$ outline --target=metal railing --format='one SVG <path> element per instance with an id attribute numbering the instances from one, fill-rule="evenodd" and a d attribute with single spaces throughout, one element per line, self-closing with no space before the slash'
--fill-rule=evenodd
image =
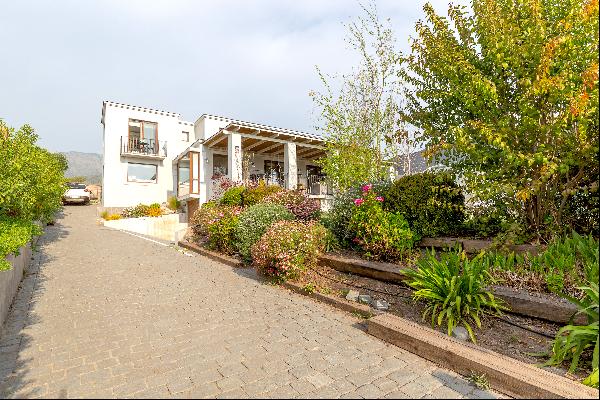
<path id="1" fill-rule="evenodd" d="M 121 137 L 121 154 L 139 155 L 165 157 L 167 156 L 167 146 L 166 142 L 157 141 L 153 139 L 143 139 L 135 138 Z"/>
<path id="2" fill-rule="evenodd" d="M 332 195 L 333 193 L 331 186 L 327 184 L 325 175 L 308 175 L 305 180 L 306 182 L 306 190 L 308 195 Z"/>

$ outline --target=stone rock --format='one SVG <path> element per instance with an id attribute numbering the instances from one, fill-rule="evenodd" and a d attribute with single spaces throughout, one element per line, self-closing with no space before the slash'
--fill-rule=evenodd
<path id="1" fill-rule="evenodd" d="M 388 303 L 384 300 L 373 300 L 371 304 L 373 308 L 374 308 L 381 311 L 385 311 L 389 309 L 389 303 Z"/>
<path id="2" fill-rule="evenodd" d="M 352 301 L 358 301 L 359 296 L 359 292 L 355 290 L 349 290 L 349 291 L 346 296 L 346 299 Z"/>
<path id="3" fill-rule="evenodd" d="M 358 298 L 358 302 L 365 304 L 370 304 L 372 300 L 371 296 L 367 295 L 359 295 Z"/>
<path id="4" fill-rule="evenodd" d="M 459 340 L 464 341 L 469 341 L 470 337 L 468 332 L 465 327 L 460 326 L 456 326 L 452 331 L 452 332 L 451 336 Z"/>

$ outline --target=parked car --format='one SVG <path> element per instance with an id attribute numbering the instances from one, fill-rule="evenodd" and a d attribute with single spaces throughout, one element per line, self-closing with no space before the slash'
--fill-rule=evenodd
<path id="1" fill-rule="evenodd" d="M 86 189 L 86 185 L 81 183 L 68 183 L 68 189 L 62 198 L 63 204 L 72 203 L 78 203 L 89 204 L 91 195 L 88 189 Z"/>

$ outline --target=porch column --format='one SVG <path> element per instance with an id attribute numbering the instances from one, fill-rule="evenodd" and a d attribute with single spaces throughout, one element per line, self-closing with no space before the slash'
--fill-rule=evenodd
<path id="1" fill-rule="evenodd" d="M 297 166 L 296 143 L 285 143 L 284 146 L 284 164 L 285 184 L 285 188 L 293 190 L 297 188 L 298 180 L 298 176 L 297 172 L 298 170 Z"/>
<path id="2" fill-rule="evenodd" d="M 228 132 L 228 176 L 231 181 L 236 182 L 242 182 L 242 159 L 241 138 L 240 134 L 233 132 Z"/>

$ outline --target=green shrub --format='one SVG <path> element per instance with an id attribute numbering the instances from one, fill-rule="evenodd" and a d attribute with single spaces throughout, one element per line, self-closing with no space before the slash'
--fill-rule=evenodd
<path id="1" fill-rule="evenodd" d="M 151 217 L 158 217 L 162 215 L 163 213 L 161 206 L 159 203 L 153 203 L 148 207 L 147 211 L 146 216 Z"/>
<path id="2" fill-rule="evenodd" d="M 335 195 L 331 209 L 321 215 L 321 223 L 333 233 L 342 247 L 349 247 L 353 245 L 353 240 L 356 236 L 356 232 L 353 232 L 350 228 L 350 222 L 355 205 L 354 200 L 362 195 L 362 186 L 353 188 Z M 374 191 L 378 193 L 385 193 L 389 188 L 389 182 L 377 182 L 372 185 Z"/>
<path id="3" fill-rule="evenodd" d="M 487 287 L 495 281 L 485 268 L 484 264 L 478 261 L 479 254 L 474 260 L 469 260 L 464 252 L 454 251 L 440 254 L 439 261 L 433 249 L 424 257 L 418 260 L 416 269 L 410 269 L 402 272 L 408 277 L 408 285 L 414 289 L 413 299 L 425 301 L 427 305 L 423 315 L 423 320 L 430 315 L 432 327 L 436 324 L 440 326 L 445 322 L 449 336 L 456 326 L 463 325 L 468 331 L 472 341 L 475 342 L 475 336 L 471 326 L 474 322 L 477 327 L 481 328 L 481 317 L 485 315 L 499 315 L 505 307 L 501 301 L 495 298 Z"/>
<path id="4" fill-rule="evenodd" d="M 17 131 L 6 125 L 0 118 L 0 215 L 19 219 L 48 221 L 52 219 L 53 215 L 61 206 L 62 197 L 67 188 L 65 184 L 64 172 L 68 166 L 64 155 L 51 153 L 36 145 L 38 137 L 30 126 L 25 125 Z"/>
<path id="5" fill-rule="evenodd" d="M 109 215 L 109 212 L 105 210 L 106 211 L 103 211 L 100 215 L 101 218 L 106 220 Z"/>
<path id="6" fill-rule="evenodd" d="M 213 220 L 208 221 L 208 246 L 213 249 L 228 254 L 232 254 L 236 252 L 235 240 L 235 234 L 239 221 L 238 217 L 242 210 L 240 206 L 218 206 L 218 212 Z"/>
<path id="7" fill-rule="evenodd" d="M 371 185 L 364 185 L 362 196 L 354 199 L 354 207 L 349 224 L 349 230 L 355 233 L 354 242 L 364 251 L 366 256 L 375 259 L 401 259 L 413 246 L 415 237 L 406 221 L 400 213 L 394 213 L 384 210 L 382 205 L 385 200 L 382 196 L 377 196 Z"/>
<path id="8" fill-rule="evenodd" d="M 294 215 L 281 205 L 271 204 L 257 204 L 247 208 L 239 217 L 239 223 L 235 235 L 237 242 L 238 251 L 246 261 L 251 261 L 251 248 L 261 237 L 268 228 L 275 222 L 283 220 L 294 220 Z"/>
<path id="9" fill-rule="evenodd" d="M 224 205 L 241 206 L 242 204 L 242 195 L 246 189 L 244 186 L 235 186 L 230 188 L 225 191 L 220 199 L 220 203 Z"/>
<path id="10" fill-rule="evenodd" d="M 217 218 L 220 212 L 218 203 L 215 201 L 210 201 L 201 205 L 196 211 L 192 217 L 190 221 L 190 226 L 196 240 L 207 238 L 209 233 L 208 230 L 209 225 Z"/>
<path id="11" fill-rule="evenodd" d="M 107 215 L 105 219 L 107 221 L 115 220 L 119 220 L 123 218 L 122 217 L 120 214 L 110 214 L 112 215 Z"/>
<path id="12" fill-rule="evenodd" d="M 29 220 L 10 218 L 8 217 L 0 216 L 0 271 L 6 270 L 10 268 L 10 264 L 4 259 L 10 254 L 17 255 L 20 248 L 25 245 L 31 240 L 33 236 L 41 234 L 40 228 Z"/>
<path id="13" fill-rule="evenodd" d="M 277 221 L 267 229 L 258 242 L 253 245 L 251 249 L 253 264 L 258 272 L 277 279 L 279 281 L 296 278 L 307 269 L 316 265 L 320 254 L 324 251 L 327 229 L 315 222 L 287 221 Z"/>
<path id="14" fill-rule="evenodd" d="M 264 181 L 260 180 L 257 184 L 247 185 L 242 195 L 242 206 L 249 206 L 257 204 L 261 202 L 266 197 L 272 194 L 283 190 L 284 189 L 277 185 L 267 185 Z"/>
<path id="15" fill-rule="evenodd" d="M 464 217 L 464 196 L 452 176 L 446 173 L 421 173 L 402 177 L 393 182 L 389 190 L 383 196 L 387 199 L 383 207 L 388 211 L 401 213 L 408 222 L 412 230 L 419 235 L 431 237 L 456 234 L 460 230 Z"/>
<path id="16" fill-rule="evenodd" d="M 570 324 L 563 327 L 558 331 L 552 347 L 550 359 L 544 365 L 559 365 L 566 361 L 570 361 L 569 372 L 573 373 L 579 366 L 582 356 L 588 351 L 592 349 L 591 365 L 593 372 L 586 380 L 587 385 L 598 387 L 599 334 L 599 295 L 597 283 L 590 283 L 590 285 L 578 288 L 585 293 L 584 299 L 580 300 L 571 297 L 565 296 L 579 308 L 577 314 L 582 314 L 586 316 L 588 320 L 588 325 L 576 325 Z"/>
<path id="17" fill-rule="evenodd" d="M 167 204 L 168 208 L 174 211 L 177 211 L 180 207 L 181 205 L 179 200 L 174 196 L 170 196 L 168 199 Z"/>
<path id="18" fill-rule="evenodd" d="M 296 218 L 303 220 L 309 220 L 318 218 L 320 211 L 320 203 L 314 199 L 309 198 L 305 193 L 294 190 L 283 190 L 267 196 L 263 200 L 264 203 L 279 204 L 283 206 L 295 215 Z"/>

